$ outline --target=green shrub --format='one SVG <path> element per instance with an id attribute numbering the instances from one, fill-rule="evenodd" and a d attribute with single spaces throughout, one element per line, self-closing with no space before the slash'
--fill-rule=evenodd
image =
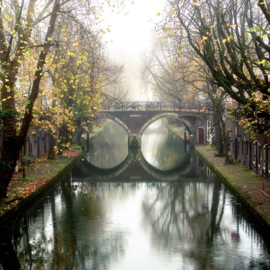
<path id="1" fill-rule="evenodd" d="M 220 154 L 216 153 L 214 153 L 214 156 L 217 157 L 224 157 L 226 155 L 224 153 Z"/>
<path id="2" fill-rule="evenodd" d="M 224 164 L 226 165 L 230 165 L 234 164 L 234 162 L 233 158 L 230 157 L 227 161 L 226 160 Z"/>

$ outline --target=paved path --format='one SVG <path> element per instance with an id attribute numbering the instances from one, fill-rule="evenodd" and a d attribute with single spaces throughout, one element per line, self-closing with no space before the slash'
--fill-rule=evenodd
<path id="1" fill-rule="evenodd" d="M 197 145 L 196 149 L 207 164 L 215 173 L 217 175 L 226 183 L 235 195 L 239 197 L 247 208 L 252 211 L 253 214 L 263 222 L 264 220 L 270 227 L 270 199 L 261 192 L 263 189 L 270 194 L 270 182 L 259 176 L 241 164 L 237 163 L 233 165 L 224 165 L 225 157 L 214 157 L 215 150 L 206 150 L 206 145 Z"/>

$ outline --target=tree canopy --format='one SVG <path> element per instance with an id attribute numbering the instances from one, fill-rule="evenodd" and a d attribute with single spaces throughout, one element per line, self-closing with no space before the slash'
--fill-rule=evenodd
<path id="1" fill-rule="evenodd" d="M 245 116 L 243 123 L 247 124 L 246 126 L 255 133 L 267 133 L 269 128 L 269 94 L 270 90 L 269 73 L 270 68 L 269 57 L 270 48 L 269 45 L 269 24 L 270 20 L 269 3 L 255 0 L 229 0 L 225 1 L 215 0 L 204 0 L 200 1 L 186 0 L 178 0 L 176 1 L 167 1 L 166 12 L 165 18 L 161 26 L 163 32 L 174 39 L 174 45 L 176 49 L 184 48 L 188 44 L 188 50 L 196 53 L 200 58 L 204 62 L 211 74 L 209 78 L 210 83 L 219 86 L 234 99 L 243 105 Z"/>

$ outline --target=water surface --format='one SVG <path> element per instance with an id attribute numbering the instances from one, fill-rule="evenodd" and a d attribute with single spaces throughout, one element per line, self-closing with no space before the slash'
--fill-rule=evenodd
<path id="1" fill-rule="evenodd" d="M 109 128 L 114 136 L 110 137 L 109 131 L 105 137 L 100 137 L 96 145 L 99 152 L 94 158 L 88 155 L 87 162 L 95 160 L 95 165 L 103 166 L 104 170 L 89 173 L 86 161 L 80 161 L 77 166 L 52 192 L 30 210 L 2 234 L 2 254 L 7 250 L 13 261 L 19 261 L 22 269 L 52 269 L 139 270 L 218 269 L 270 269 L 269 241 L 259 225 L 242 206 L 239 202 L 188 147 L 183 146 L 183 142 L 168 132 L 161 120 L 142 136 L 142 152 L 128 153 L 127 144 L 121 142 L 118 138 L 113 142 L 117 129 Z M 109 147 L 123 153 L 113 155 L 111 160 L 107 152 Z M 118 164 L 123 164 L 112 171 L 105 169 L 114 168 Z M 167 158 L 174 156 L 171 161 L 166 163 Z M 125 160 L 129 153 L 130 158 Z M 7 247 L 12 247 L 13 252 Z"/>

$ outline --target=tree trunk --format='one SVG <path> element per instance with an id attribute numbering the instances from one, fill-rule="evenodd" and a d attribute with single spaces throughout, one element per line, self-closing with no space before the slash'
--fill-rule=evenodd
<path id="1" fill-rule="evenodd" d="M 29 127 L 33 117 L 33 107 L 39 93 L 40 82 L 43 75 L 43 67 L 50 48 L 50 44 L 49 40 L 52 38 L 59 9 L 59 2 L 55 0 L 47 31 L 45 40 L 46 40 L 45 44 L 37 62 L 37 67 L 35 73 L 35 79 L 31 88 L 31 92 L 28 98 L 29 103 L 26 104 L 25 110 L 21 125 L 19 136 L 16 135 L 16 118 L 13 113 L 10 117 L 4 118 L 3 123 L 4 128 L 3 137 L 3 155 L 0 166 L 0 198 L 7 198 L 7 189 L 15 169 L 17 161 L 19 157 L 19 153 L 29 130 Z M 5 80 L 3 80 L 3 85 L 1 89 L 2 109 L 10 110 L 11 112 L 15 112 L 15 90 L 14 92 L 15 77 L 18 72 L 20 66 L 19 59 L 23 55 L 23 51 L 28 43 L 28 37 L 30 40 L 31 31 L 25 34 L 25 36 L 21 35 L 26 41 L 22 43 L 21 47 L 18 47 L 18 51 L 16 53 L 16 57 L 11 61 L 8 54 L 6 57 L 4 66 Z M 28 23 L 32 22 L 34 11 L 34 1 L 29 1 L 29 14 L 27 15 Z M 2 46 L 3 40 L 0 40 L 0 44 Z M 9 68 L 5 67 L 9 64 Z"/>
<path id="2" fill-rule="evenodd" d="M 229 160 L 228 149 L 227 143 L 226 132 L 225 127 L 225 123 L 222 118 L 221 116 L 222 131 L 224 143 L 224 150 L 225 158 L 225 162 Z"/>
<path id="3" fill-rule="evenodd" d="M 27 139 L 27 135 L 25 138 L 24 146 L 23 161 L 23 178 L 26 178 L 26 170 L 27 166 L 26 155 Z"/>
<path id="4" fill-rule="evenodd" d="M 1 232 L 0 237 L 0 263 L 1 263 L 4 270 L 8 270 L 12 269 L 13 270 L 17 270 L 21 269 L 20 264 L 18 260 L 17 255 L 14 249 L 12 242 L 12 240 L 7 229 L 2 227 L 1 229 L 0 227 Z"/>
<path id="5" fill-rule="evenodd" d="M 68 129 L 66 124 L 65 122 L 62 126 L 60 134 L 61 134 L 60 138 L 60 142 L 58 150 L 58 153 L 56 154 L 61 155 L 63 154 L 64 145 L 66 141 L 66 139 L 68 135 Z"/>
<path id="6" fill-rule="evenodd" d="M 72 141 L 70 137 L 71 133 L 69 129 L 68 131 L 68 127 L 66 131 L 65 142 L 64 140 L 65 144 L 66 145 L 70 145 Z M 67 149 L 68 149 L 68 147 L 64 147 Z"/>
<path id="7" fill-rule="evenodd" d="M 50 131 L 49 140 L 49 148 L 48 159 L 53 160 L 55 160 L 55 150 L 54 145 L 55 147 L 55 142 L 54 133 L 53 135 L 52 131 Z"/>
<path id="8" fill-rule="evenodd" d="M 9 183 L 11 180 L 16 167 L 17 161 L 19 158 L 19 153 L 22 147 L 24 139 L 18 136 L 13 137 L 9 138 L 10 137 L 5 136 L 5 131 L 4 129 L 3 144 L 3 154 L 2 161 L 0 165 L 0 177 L 1 181 L 0 182 L 0 199 L 8 197 L 7 196 L 7 190 Z"/>
<path id="9" fill-rule="evenodd" d="M 222 141 L 221 128 L 220 124 L 219 117 L 218 118 L 214 112 L 214 120 L 215 136 L 215 141 L 217 148 L 218 153 L 219 155 L 223 154 L 223 148 Z"/>

